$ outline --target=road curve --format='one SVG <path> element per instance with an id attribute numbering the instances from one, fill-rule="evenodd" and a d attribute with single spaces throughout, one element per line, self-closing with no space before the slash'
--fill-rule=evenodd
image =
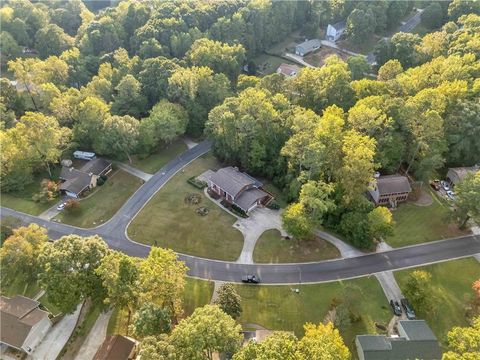
<path id="1" fill-rule="evenodd" d="M 213 260 L 182 254 L 178 254 L 180 260 L 184 261 L 189 269 L 188 275 L 197 278 L 235 282 L 239 282 L 242 275 L 253 273 L 260 275 L 263 284 L 290 284 L 327 282 L 364 276 L 388 270 L 394 270 L 470 256 L 480 252 L 480 236 L 471 235 L 452 239 L 443 240 L 345 259 L 293 264 L 243 264 Z M 109 221 L 95 228 L 89 229 L 84 229 L 43 219 L 7 208 L 1 207 L 1 217 L 11 216 L 20 219 L 24 224 L 35 223 L 48 229 L 49 235 L 53 240 L 65 235 L 74 234 L 84 236 L 99 235 L 106 241 L 111 248 L 135 257 L 147 257 L 150 247 L 130 240 L 126 235 L 126 228 L 130 222 L 156 192 L 176 173 L 193 160 L 209 151 L 211 147 L 211 142 L 205 141 L 195 147 L 188 150 L 170 162 L 138 189 L 135 193 Z"/>

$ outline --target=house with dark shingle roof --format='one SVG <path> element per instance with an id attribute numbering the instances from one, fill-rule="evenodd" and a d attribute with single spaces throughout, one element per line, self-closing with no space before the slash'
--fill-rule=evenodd
<path id="1" fill-rule="evenodd" d="M 94 360 L 129 360 L 135 358 L 136 348 L 137 342 L 131 338 L 119 335 L 114 335 L 112 336 L 108 336 L 98 350 L 93 359 Z"/>
<path id="2" fill-rule="evenodd" d="M 442 357 L 442 352 L 439 343 L 437 339 L 428 325 L 424 320 L 400 320 L 398 326 L 399 336 L 393 337 L 388 337 L 384 335 L 358 335 L 355 341 L 359 360 L 411 360 L 415 359 L 432 360 L 440 360 Z"/>
<path id="3" fill-rule="evenodd" d="M 406 201 L 410 192 L 412 191 L 410 184 L 407 177 L 396 174 L 398 175 L 375 176 L 375 181 L 368 190 L 370 197 L 376 205 L 385 205 L 393 207 L 396 207 L 398 202 Z"/>
<path id="4" fill-rule="evenodd" d="M 246 213 L 250 212 L 259 205 L 265 205 L 274 198 L 268 193 L 261 189 L 262 183 L 245 173 L 238 170 L 238 168 L 229 166 L 221 169 L 215 172 L 211 171 L 207 172 L 203 175 L 208 184 L 210 190 L 226 200 L 229 203 L 237 206 Z"/>
<path id="5" fill-rule="evenodd" d="M 39 302 L 23 296 L 18 295 L 12 298 L 0 296 L 0 342 L 11 347 L 29 354 L 36 347 L 45 336 L 51 327 L 52 323 L 49 317 L 49 313 L 39 308 L 40 304 Z"/>
<path id="6" fill-rule="evenodd" d="M 303 42 L 295 46 L 295 54 L 303 57 L 304 56 L 320 48 L 321 46 L 321 41 L 318 39 L 312 39 Z"/>
<path id="7" fill-rule="evenodd" d="M 78 198 L 87 190 L 96 187 L 98 178 L 107 175 L 112 169 L 112 164 L 104 158 L 96 158 L 85 163 L 79 170 L 72 167 L 62 167 L 62 169 L 59 177 L 63 182 L 60 186 L 60 190 L 70 197 Z"/>
<path id="8" fill-rule="evenodd" d="M 480 171 L 480 167 L 476 166 L 472 166 L 474 167 L 467 167 L 449 168 L 446 177 L 447 181 L 449 182 L 452 187 L 456 185 L 462 181 L 469 173 L 474 173 L 478 171 Z"/>

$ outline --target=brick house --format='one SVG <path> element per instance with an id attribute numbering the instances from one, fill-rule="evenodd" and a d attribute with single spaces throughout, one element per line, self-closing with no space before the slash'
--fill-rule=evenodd
<path id="1" fill-rule="evenodd" d="M 371 199 L 376 205 L 386 205 L 392 207 L 396 207 L 398 202 L 402 202 L 407 200 L 409 194 L 412 190 L 407 177 L 396 174 L 398 175 L 377 176 L 374 182 L 368 192 Z"/>
<path id="2" fill-rule="evenodd" d="M 72 167 L 62 167 L 62 169 L 59 177 L 62 182 L 60 186 L 60 190 L 70 197 L 77 198 L 81 196 L 84 192 L 97 186 L 97 179 L 108 174 L 112 169 L 112 164 L 104 158 L 96 158 L 85 163 L 79 170 Z"/>

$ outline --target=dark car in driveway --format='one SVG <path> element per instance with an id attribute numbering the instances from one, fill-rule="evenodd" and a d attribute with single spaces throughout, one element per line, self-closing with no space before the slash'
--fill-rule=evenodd
<path id="1" fill-rule="evenodd" d="M 256 284 L 260 283 L 260 278 L 255 275 L 247 275 L 242 277 L 242 282 L 245 283 L 249 283 Z"/>
<path id="2" fill-rule="evenodd" d="M 390 301 L 390 305 L 394 314 L 394 315 L 399 316 L 403 315 L 402 314 L 402 309 L 398 301 L 391 299 Z"/>
<path id="3" fill-rule="evenodd" d="M 406 315 L 409 320 L 414 320 L 416 317 L 415 310 L 414 312 L 413 308 L 407 299 L 403 298 L 402 300 L 401 298 L 401 303 L 405 311 Z"/>

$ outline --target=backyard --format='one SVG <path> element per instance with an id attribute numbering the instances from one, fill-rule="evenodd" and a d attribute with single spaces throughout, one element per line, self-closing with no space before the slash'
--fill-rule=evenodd
<path id="1" fill-rule="evenodd" d="M 146 244 L 170 248 L 178 252 L 208 258 L 233 261 L 237 259 L 243 246 L 243 235 L 231 225 L 237 220 L 207 198 L 201 190 L 188 183 L 187 180 L 192 177 L 197 176 L 209 169 L 217 169 L 222 166 L 212 154 L 207 154 L 194 161 L 177 174 L 152 198 L 135 218 L 128 229 L 128 235 L 134 240 Z M 195 211 L 201 207 L 207 207 L 208 213 L 204 217 Z M 189 203 L 186 198 L 192 196 L 197 198 L 199 202 L 195 204 Z"/>
<path id="2" fill-rule="evenodd" d="M 41 180 L 49 178 L 49 174 L 45 171 L 34 175 L 33 181 L 25 186 L 24 189 L 8 193 L 2 192 L 1 197 L 1 205 L 18 211 L 33 215 L 38 215 L 53 206 L 58 200 L 58 199 L 46 202 L 37 202 L 33 201 L 32 197 L 41 191 Z M 53 179 L 56 180 L 60 171 L 60 167 L 53 167 L 52 170 Z"/>
<path id="3" fill-rule="evenodd" d="M 472 258 L 451 261 L 418 268 L 418 270 L 425 270 L 432 274 L 432 283 L 435 293 L 430 295 L 437 298 L 435 302 L 437 306 L 436 311 L 430 311 L 424 314 L 420 313 L 418 318 L 423 318 L 427 320 L 434 333 L 441 342 L 445 345 L 447 332 L 454 326 L 467 326 L 467 320 L 465 314 L 465 307 L 470 299 L 473 297 L 472 283 L 476 280 L 480 278 L 480 264 L 476 259 Z M 395 272 L 395 276 L 402 290 L 409 274 L 414 270 L 411 269 Z"/>
<path id="4" fill-rule="evenodd" d="M 332 245 L 326 241 L 316 237 L 310 240 L 284 239 L 278 230 L 272 229 L 264 232 L 257 241 L 253 255 L 254 262 L 259 263 L 276 263 L 299 262 L 307 262 L 331 259 L 340 257 L 339 251 Z"/>
<path id="5" fill-rule="evenodd" d="M 185 144 L 181 139 L 177 139 L 170 144 L 160 148 L 154 153 L 146 157 L 134 156 L 132 164 L 126 163 L 147 173 L 152 174 L 156 172 L 165 165 L 171 160 L 182 153 L 187 150 L 187 146 Z"/>
<path id="6" fill-rule="evenodd" d="M 78 210 L 69 212 L 65 210 L 55 217 L 53 220 L 80 227 L 88 228 L 97 226 L 110 219 L 142 184 L 142 180 L 132 175 L 121 170 L 116 170 L 108 179 L 103 186 L 97 186 L 89 196 L 80 201 L 80 205 Z"/>
<path id="7" fill-rule="evenodd" d="M 420 206 L 410 203 L 401 204 L 393 212 L 393 218 L 395 223 L 393 236 L 386 238 L 388 244 L 394 247 L 398 247 L 460 236 L 468 234 L 468 231 L 462 231 L 458 229 L 457 225 L 449 219 L 450 211 L 447 206 L 440 202 L 433 193 L 433 203 L 428 206 Z"/>
<path id="8" fill-rule="evenodd" d="M 239 320 L 247 328 L 257 325 L 273 330 L 279 330 L 294 331 L 297 336 L 303 336 L 303 325 L 307 322 L 318 323 L 323 321 L 328 312 L 332 307 L 332 302 L 342 301 L 345 286 L 353 286 L 358 300 L 357 305 L 362 317 L 348 326 L 342 334 L 345 342 L 350 348 L 354 348 L 354 339 L 357 334 L 376 333 L 375 322 L 386 326 L 392 316 L 387 302 L 380 286 L 375 278 L 362 278 L 354 280 L 311 285 L 279 286 L 268 286 L 234 285 L 242 299 L 243 312 Z M 292 288 L 298 288 L 300 293 L 295 293 Z"/>

